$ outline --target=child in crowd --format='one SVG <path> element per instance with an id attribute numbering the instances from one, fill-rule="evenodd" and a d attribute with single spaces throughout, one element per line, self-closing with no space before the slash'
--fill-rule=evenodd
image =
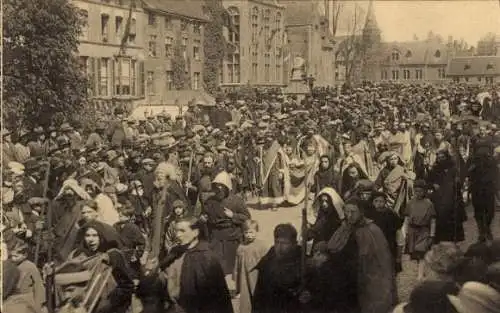
<path id="1" fill-rule="evenodd" d="M 236 293 L 240 295 L 240 313 L 251 313 L 252 311 L 251 301 L 253 296 L 258 275 L 258 271 L 255 268 L 258 263 L 267 252 L 270 249 L 264 243 L 264 242 L 256 238 L 259 228 L 259 226 L 257 222 L 253 220 L 247 220 L 243 225 L 244 238 L 243 242 L 238 248 L 236 254 L 236 259 L 233 277 L 236 285 Z"/>
<path id="2" fill-rule="evenodd" d="M 176 226 L 177 222 L 188 216 L 187 208 L 186 204 L 181 200 L 175 200 L 173 203 L 173 211 L 167 219 L 166 224 L 167 225 L 165 237 L 165 252 L 168 254 L 173 248 L 179 244 L 178 240 L 176 237 L 175 224 Z"/>
<path id="3" fill-rule="evenodd" d="M 366 216 L 374 221 L 375 224 L 382 230 L 389 245 L 393 258 L 396 274 L 402 271 L 401 261 L 402 249 L 398 244 L 398 232 L 402 226 L 403 220 L 395 212 L 388 208 L 385 194 L 381 192 L 373 192 L 371 200 L 372 209 Z"/>
<path id="4" fill-rule="evenodd" d="M 406 210 L 406 215 L 403 228 L 406 230 L 406 250 L 412 260 L 416 260 L 418 264 L 418 280 L 422 280 L 424 273 L 424 263 L 422 261 L 426 253 L 431 247 L 434 240 L 436 228 L 436 212 L 433 204 L 427 196 L 427 185 L 425 181 L 421 180 L 417 180 L 414 185 L 414 192 L 415 196 L 408 204 Z"/>
<path id="5" fill-rule="evenodd" d="M 9 250 L 9 257 L 12 262 L 16 264 L 21 274 L 16 289 L 18 294 L 28 294 L 33 297 L 35 307 L 39 313 L 46 301 L 44 282 L 40 273 L 35 264 L 28 259 L 29 245 L 21 239 L 16 238 L 11 244 L 11 248 Z"/>
<path id="6" fill-rule="evenodd" d="M 126 201 L 120 209 L 119 214 L 119 222 L 115 223 L 114 227 L 117 231 L 119 235 L 126 253 L 125 254 L 130 262 L 130 264 L 136 275 L 134 278 L 138 278 L 141 266 L 140 260 L 145 250 L 146 241 L 139 227 L 135 223 L 134 219 L 135 213 L 135 209 L 129 201 Z"/>

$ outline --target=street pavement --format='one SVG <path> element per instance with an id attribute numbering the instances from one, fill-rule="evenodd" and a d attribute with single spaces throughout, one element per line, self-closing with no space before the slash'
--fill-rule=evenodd
<path id="1" fill-rule="evenodd" d="M 270 245 L 273 245 L 273 231 L 275 226 L 281 223 L 290 223 L 295 226 L 299 234 L 301 227 L 301 205 L 294 207 L 288 207 L 280 208 L 276 211 L 266 210 L 260 210 L 249 208 L 253 219 L 258 221 L 260 230 L 258 237 Z M 408 300 L 411 291 L 417 282 L 417 267 L 416 262 L 411 261 L 406 254 L 403 259 L 403 272 L 399 274 L 397 280 L 398 286 L 398 290 L 400 301 L 404 301 Z M 477 230 L 473 214 L 473 208 L 469 205 L 467 208 L 468 219 L 464 224 L 466 240 L 459 244 L 464 251 L 472 244 L 477 241 Z M 495 218 L 492 224 L 494 238 L 500 238 L 500 211 L 497 210 Z"/>
<path id="2" fill-rule="evenodd" d="M 273 233 L 275 226 L 281 223 L 289 223 L 295 226 L 299 234 L 301 227 L 301 205 L 292 207 L 279 207 L 276 211 L 266 210 L 260 210 L 256 209 L 256 199 L 249 199 L 247 202 L 252 218 L 259 223 L 259 229 L 258 238 L 262 239 L 270 248 L 273 244 Z M 416 262 L 411 261 L 408 256 L 404 256 L 403 261 L 403 272 L 398 275 L 397 281 L 399 298 L 401 302 L 407 301 L 411 292 L 417 283 L 417 267 Z M 472 206 L 467 206 L 468 219 L 464 225 L 466 240 L 459 245 L 465 250 L 477 240 L 477 231 L 473 215 Z M 497 210 L 495 218 L 492 224 L 494 238 L 500 238 L 500 211 Z M 137 299 L 134 299 L 134 304 L 131 313 L 137 313 L 141 312 L 141 306 Z M 237 298 L 234 298 L 233 303 L 235 313 L 239 313 L 239 303 Z M 233 282 L 227 282 L 231 289 L 235 287 Z"/>

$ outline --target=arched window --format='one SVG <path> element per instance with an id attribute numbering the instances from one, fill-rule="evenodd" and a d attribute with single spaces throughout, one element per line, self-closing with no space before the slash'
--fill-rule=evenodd
<path id="1" fill-rule="evenodd" d="M 391 55 L 392 60 L 394 61 L 398 61 L 400 57 L 400 55 L 399 51 L 395 50 L 394 50 Z"/>
<path id="2" fill-rule="evenodd" d="M 433 55 L 437 58 L 440 58 L 441 57 L 441 53 L 440 50 L 436 50 L 435 54 Z"/>

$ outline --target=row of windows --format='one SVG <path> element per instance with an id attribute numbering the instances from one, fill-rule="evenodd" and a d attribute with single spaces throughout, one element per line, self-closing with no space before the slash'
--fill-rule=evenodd
<path id="1" fill-rule="evenodd" d="M 423 70 L 421 69 L 415 69 L 412 76 L 412 71 L 408 69 L 403 69 L 401 78 L 404 80 L 409 80 L 413 79 L 418 80 L 422 80 L 423 78 Z M 444 79 L 446 78 L 446 74 L 445 69 L 441 68 L 439 68 L 438 70 L 437 68 L 437 73 L 438 79 Z M 400 78 L 400 70 L 392 70 L 391 73 L 391 77 L 390 79 L 395 80 L 399 80 Z M 388 80 L 389 78 L 389 72 L 385 70 L 381 72 L 381 78 L 384 80 Z"/>
<path id="2" fill-rule="evenodd" d="M 100 40 L 104 42 L 110 42 L 112 33 L 114 34 L 114 37 L 118 43 L 122 41 L 123 34 L 124 36 L 127 20 L 128 19 L 121 16 L 115 16 L 113 24 L 111 21 L 111 17 L 107 14 L 101 14 L 100 25 Z M 82 19 L 83 24 L 82 29 L 82 39 L 86 40 L 89 39 L 89 20 L 88 11 L 84 10 L 80 10 L 80 15 Z M 131 18 L 127 41 L 130 44 L 135 44 L 136 36 L 136 18 Z"/>
<path id="3" fill-rule="evenodd" d="M 494 78 L 492 77 L 483 77 L 479 76 L 477 77 L 476 78 L 477 82 L 489 84 L 493 84 L 494 80 Z M 473 81 L 472 78 L 466 77 L 461 78 L 459 77 L 454 77 L 454 82 L 458 82 L 457 83 L 461 81 L 467 82 L 471 82 Z"/>
<path id="4" fill-rule="evenodd" d="M 158 53 L 159 48 L 157 45 L 157 35 L 150 35 L 148 45 L 148 53 L 150 57 L 158 57 L 161 55 Z M 169 36 L 165 37 L 163 55 L 168 58 L 172 58 L 174 53 L 174 38 Z M 192 57 L 197 61 L 201 61 L 201 40 L 193 39 L 192 53 Z M 188 37 L 183 37 L 181 41 L 181 47 L 184 59 L 188 59 L 189 55 L 188 54 Z"/>
<path id="5" fill-rule="evenodd" d="M 388 55 L 387 59 L 389 60 L 389 58 L 393 60 L 394 61 L 399 61 L 401 53 L 398 51 L 392 51 L 390 58 Z M 440 58 L 441 56 L 441 52 L 440 50 L 436 50 L 434 54 L 435 59 L 436 58 Z M 412 56 L 412 52 L 409 50 L 408 50 L 405 55 L 406 58 L 411 58 Z"/>
<path id="6" fill-rule="evenodd" d="M 80 66 L 82 71 L 87 75 L 89 82 L 89 96 L 110 96 L 114 95 L 127 96 L 144 96 L 144 66 L 143 62 L 138 62 L 130 58 L 96 58 L 80 56 Z"/>
<path id="7" fill-rule="evenodd" d="M 192 32 L 196 34 L 201 34 L 201 23 L 196 21 L 190 21 L 186 19 L 180 19 L 180 30 L 186 32 L 191 25 L 192 29 Z M 153 14 L 155 13 L 150 12 L 148 15 L 148 25 L 153 27 L 157 27 L 159 23 L 158 24 L 159 19 L 157 18 L 160 16 Z M 170 16 L 165 16 L 164 19 L 164 26 L 166 30 L 172 30 L 174 27 L 174 18 Z"/>
<path id="8" fill-rule="evenodd" d="M 147 85 L 148 95 L 152 96 L 157 94 L 157 86 L 156 82 L 159 77 L 154 71 L 148 71 L 147 76 Z M 194 72 L 191 80 L 192 86 L 191 85 L 192 90 L 199 90 L 201 87 L 201 72 Z M 173 71 L 165 71 L 165 83 L 166 81 L 165 90 L 174 90 L 173 77 Z M 190 75 L 187 71 L 185 75 Z"/>

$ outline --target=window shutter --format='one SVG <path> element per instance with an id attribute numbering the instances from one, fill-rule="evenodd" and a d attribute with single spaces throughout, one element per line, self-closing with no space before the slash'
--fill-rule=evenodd
<path id="1" fill-rule="evenodd" d="M 97 93 L 96 93 L 99 97 L 101 94 L 101 59 L 99 58 L 97 58 L 96 66 L 97 72 L 97 83 L 96 81 L 97 89 Z"/>
<path id="2" fill-rule="evenodd" d="M 145 93 L 145 74 L 144 69 L 145 71 L 144 65 L 144 61 L 140 61 L 139 64 L 138 78 L 139 90 L 139 94 L 137 94 L 141 97 L 144 97 Z"/>
<path id="3" fill-rule="evenodd" d="M 111 88 L 112 90 L 111 95 L 116 95 L 118 94 L 116 89 L 115 86 L 115 82 L 117 78 L 116 76 L 115 78 L 115 60 L 114 58 L 110 58 L 110 80 Z"/>
<path id="4" fill-rule="evenodd" d="M 89 61 L 88 59 L 89 64 L 88 67 L 89 67 L 88 72 L 89 70 L 88 80 L 89 78 L 89 84 L 90 96 L 92 96 L 92 97 L 96 95 L 95 91 L 96 86 L 95 71 L 96 69 L 95 64 L 95 60 L 93 57 L 89 57 Z"/>

